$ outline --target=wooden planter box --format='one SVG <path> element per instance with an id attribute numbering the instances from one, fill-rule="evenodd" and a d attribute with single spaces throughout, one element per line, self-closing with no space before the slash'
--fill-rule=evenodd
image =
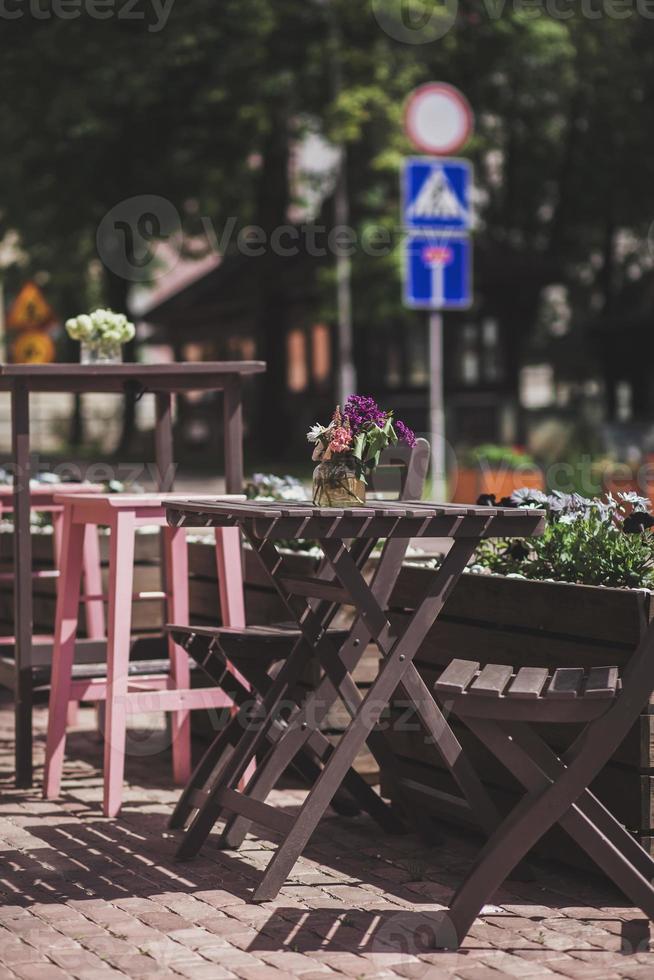
<path id="1" fill-rule="evenodd" d="M 481 494 L 494 494 L 498 500 L 506 496 L 510 496 L 514 490 L 526 487 L 532 489 L 545 490 L 544 476 L 539 468 L 527 469 L 510 469 L 506 467 L 493 468 L 486 465 L 481 465 L 476 467 L 460 468 L 457 473 L 451 489 L 451 495 L 453 502 L 462 503 L 475 503 Z"/>
<path id="2" fill-rule="evenodd" d="M 625 590 L 568 584 L 526 581 L 495 576 L 463 575 L 418 654 L 415 665 L 431 687 L 444 667 L 455 657 L 522 666 L 585 666 L 626 664 L 654 613 L 654 594 L 644 590 Z M 592 786 L 594 792 L 651 851 L 654 838 L 654 730 L 651 704 Z M 418 723 L 396 699 L 389 721 L 391 741 L 400 762 L 401 786 L 428 812 L 439 818 L 466 819 L 453 800 L 457 788 Z M 522 791 L 518 783 L 459 721 L 450 719 L 459 737 L 501 809 L 510 809 Z M 405 566 L 392 599 L 393 616 L 400 624 L 408 618 L 416 595 L 422 594 L 429 569 Z M 561 831 L 544 841 L 543 850 L 584 865 L 578 850 Z M 540 730 L 552 746 L 560 749 L 570 744 L 578 728 L 549 725 Z M 390 793 L 390 781 L 381 773 L 382 790 Z"/>

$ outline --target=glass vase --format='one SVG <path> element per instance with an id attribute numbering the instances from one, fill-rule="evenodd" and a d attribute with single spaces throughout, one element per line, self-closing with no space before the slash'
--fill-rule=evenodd
<path id="1" fill-rule="evenodd" d="M 102 364 L 117 364 L 122 363 L 122 346 L 119 342 L 105 343 L 82 341 L 80 344 L 80 363 L 85 365 Z"/>
<path id="2" fill-rule="evenodd" d="M 328 460 L 320 463 L 315 469 L 313 475 L 313 501 L 317 506 L 328 507 L 349 507 L 364 506 L 366 498 L 366 485 L 360 477 L 359 472 L 354 461 L 344 460 Z"/>

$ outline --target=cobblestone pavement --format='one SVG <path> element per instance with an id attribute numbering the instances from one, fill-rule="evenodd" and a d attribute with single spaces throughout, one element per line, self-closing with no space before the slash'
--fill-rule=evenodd
<path id="1" fill-rule="evenodd" d="M 71 736 L 62 801 L 45 803 L 37 790 L 12 789 L 12 713 L 6 701 L 0 710 L 0 977 L 28 980 L 107 980 L 111 977 L 270 980 L 294 977 L 323 980 L 329 977 L 455 977 L 464 980 L 494 980 L 499 977 L 642 978 L 654 977 L 654 954 L 649 952 L 650 924 L 602 881 L 540 865 L 531 884 L 510 882 L 475 925 L 460 952 L 437 952 L 429 949 L 430 913 L 441 908 L 480 845 L 478 840 L 441 827 L 438 845 L 428 849 L 414 836 L 387 838 L 367 819 L 326 818 L 278 900 L 260 905 L 247 903 L 254 882 L 270 856 L 271 844 L 252 834 L 239 853 L 220 851 L 212 840 L 191 864 L 174 863 L 175 838 L 165 827 L 176 793 L 169 786 L 168 756 L 143 753 L 131 756 L 122 817 L 109 821 L 101 816 L 100 744 L 92 728 L 93 712 L 81 711 L 79 729 Z M 298 789 L 276 792 L 275 801 L 293 811 L 304 797 Z M 40 762 L 45 710 L 36 709 Z"/>

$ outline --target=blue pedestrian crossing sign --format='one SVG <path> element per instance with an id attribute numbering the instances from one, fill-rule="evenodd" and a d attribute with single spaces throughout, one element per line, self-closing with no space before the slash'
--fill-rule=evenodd
<path id="1" fill-rule="evenodd" d="M 472 252 L 469 238 L 440 234 L 409 234 L 405 243 L 404 268 L 404 302 L 407 307 L 417 309 L 446 310 L 458 310 L 470 308 L 472 301 Z"/>
<path id="2" fill-rule="evenodd" d="M 472 214 L 471 200 L 472 178 L 472 167 L 468 161 L 452 158 L 415 157 L 404 160 L 402 188 L 402 210 L 404 226 L 410 230 L 435 230 L 465 232 L 471 228 Z"/>

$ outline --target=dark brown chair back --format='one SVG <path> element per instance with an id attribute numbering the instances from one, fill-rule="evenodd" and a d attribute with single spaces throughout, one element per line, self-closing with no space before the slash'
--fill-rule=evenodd
<path id="1" fill-rule="evenodd" d="M 430 458 L 430 447 L 427 440 L 421 438 L 416 440 L 416 446 L 412 448 L 403 443 L 387 448 L 381 455 L 379 464 L 368 479 L 368 494 L 371 498 L 382 497 L 403 500 L 419 500 L 422 496 Z"/>

